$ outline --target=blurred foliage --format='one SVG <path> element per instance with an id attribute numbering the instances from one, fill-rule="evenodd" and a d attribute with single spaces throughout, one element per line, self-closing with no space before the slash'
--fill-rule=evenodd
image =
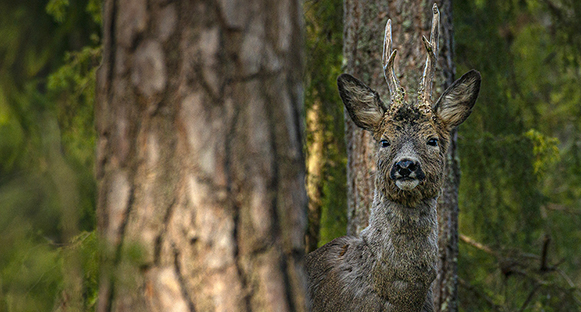
<path id="1" fill-rule="evenodd" d="M 346 234 L 347 217 L 346 212 L 347 208 L 346 163 L 346 151 L 344 137 L 344 119 L 343 106 L 337 91 L 336 80 L 341 73 L 342 57 L 343 11 L 343 0 L 306 0 L 303 5 L 306 30 L 305 110 L 312 110 L 315 105 L 319 105 L 320 109 L 316 113 L 320 114 L 319 118 L 320 124 L 308 128 L 307 135 L 306 153 L 310 152 L 308 147 L 312 144 L 314 137 L 314 131 L 323 131 L 323 152 L 318 158 L 324 162 L 321 183 L 322 194 L 321 203 L 321 224 L 319 246 L 323 245 L 332 239 Z"/>
<path id="2" fill-rule="evenodd" d="M 558 149 L 559 140 L 556 138 L 548 138 L 539 132 L 534 129 L 531 129 L 524 134 L 533 144 L 533 154 L 534 158 L 533 165 L 534 171 L 537 175 L 541 176 L 541 174 L 549 168 L 553 166 L 560 159 L 559 148 Z"/>
<path id="3" fill-rule="evenodd" d="M 479 98 L 472 115 L 461 128 L 459 143 L 462 173 L 460 196 L 460 232 L 490 247 L 495 255 L 467 244 L 460 242 L 459 276 L 466 285 L 460 287 L 460 304 L 463 311 L 578 311 L 581 307 L 581 294 L 575 285 L 580 285 L 581 237 L 580 217 L 581 213 L 581 158 L 581 91 L 579 87 L 581 51 L 581 3 L 573 0 L 482 0 L 478 1 L 456 0 L 454 4 L 457 73 L 462 73 L 472 68 L 482 71 L 483 83 Z M 547 246 L 546 268 L 542 269 L 542 256 L 545 236 L 552 238 Z"/>
<path id="4" fill-rule="evenodd" d="M 95 136 L 93 125 L 94 73 L 100 57 L 100 0 L 48 0 L 0 1 L 0 311 L 40 311 L 55 310 L 67 304 L 66 276 L 72 271 L 68 260 L 73 253 L 80 263 L 72 264 L 82 271 L 83 304 L 88 308 L 95 303 L 97 291 L 97 243 L 95 235 L 95 182 L 92 174 Z"/>

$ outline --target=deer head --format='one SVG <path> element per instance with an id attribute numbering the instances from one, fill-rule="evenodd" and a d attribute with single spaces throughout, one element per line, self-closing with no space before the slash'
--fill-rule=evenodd
<path id="1" fill-rule="evenodd" d="M 471 70 L 456 81 L 446 90 L 436 102 L 431 101 L 432 85 L 437 59 L 439 32 L 439 11 L 434 3 L 430 41 L 423 37 L 423 42 L 428 54 L 424 71 L 416 97 L 409 100 L 399 83 L 393 65 L 398 50 L 392 48 L 391 20 L 388 20 L 385 31 L 382 60 L 384 75 L 388 86 L 390 99 L 389 105 L 384 104 L 377 93 L 362 82 L 349 74 L 343 74 L 338 77 L 338 86 L 341 98 L 351 118 L 356 125 L 371 132 L 378 146 L 377 155 L 378 174 L 375 187 L 388 199 L 412 208 L 423 199 L 436 197 L 441 189 L 446 155 L 451 130 L 462 123 L 470 114 L 479 92 L 481 77 L 477 71 Z"/>

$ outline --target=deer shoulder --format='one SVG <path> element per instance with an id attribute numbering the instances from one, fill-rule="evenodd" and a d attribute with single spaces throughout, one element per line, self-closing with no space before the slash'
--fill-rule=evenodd
<path id="1" fill-rule="evenodd" d="M 309 281 L 309 292 L 313 306 L 311 311 L 389 311 L 385 301 L 379 297 L 375 288 L 369 278 L 375 265 L 375 258 L 369 247 L 361 238 L 348 236 L 335 239 L 306 256 L 306 262 Z"/>

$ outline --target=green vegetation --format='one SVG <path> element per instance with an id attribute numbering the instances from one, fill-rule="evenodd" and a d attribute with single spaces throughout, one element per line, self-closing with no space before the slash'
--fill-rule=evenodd
<path id="1" fill-rule="evenodd" d="M 460 232 L 492 249 L 494 254 L 466 243 L 460 243 L 459 275 L 464 285 L 460 290 L 461 307 L 467 311 L 509 310 L 552 311 L 574 311 L 580 308 L 581 294 L 572 283 L 579 285 L 581 278 L 578 270 L 581 252 L 580 238 L 581 190 L 579 170 L 581 151 L 581 91 L 579 87 L 581 38 L 579 34 L 581 7 L 578 1 L 455 1 L 454 14 L 457 72 L 473 68 L 480 70 L 483 77 L 483 85 L 476 109 L 465 125 L 461 126 L 459 143 L 462 169 L 460 200 Z M 543 264 L 543 250 L 548 254 Z"/>
<path id="2" fill-rule="evenodd" d="M 332 239 L 346 234 L 347 217 L 346 212 L 346 156 L 344 136 L 344 122 L 343 107 L 337 89 L 336 79 L 341 73 L 343 22 L 343 0 L 311 0 L 304 3 L 306 30 L 306 42 L 305 109 L 310 112 L 317 105 L 318 124 L 307 127 L 307 143 L 305 147 L 305 153 L 313 152 L 308 148 L 313 144 L 315 132 L 321 132 L 324 147 L 317 159 L 323 162 L 323 169 L 321 173 L 321 225 L 319 246 L 323 245 Z"/>
<path id="3" fill-rule="evenodd" d="M 67 276 L 80 273 L 72 270 L 71 265 L 80 268 L 83 282 L 83 301 L 87 308 L 95 303 L 97 291 L 97 243 L 95 235 L 95 186 L 93 172 L 95 135 L 93 126 L 94 72 L 100 58 L 99 26 L 100 20 L 100 1 L 47 1 L 26 0 L 22 1 L 4 1 L 0 3 L 0 311 L 40 311 L 53 310 L 68 303 L 65 288 Z M 71 264 L 68 259 L 72 252 L 79 263 Z"/>

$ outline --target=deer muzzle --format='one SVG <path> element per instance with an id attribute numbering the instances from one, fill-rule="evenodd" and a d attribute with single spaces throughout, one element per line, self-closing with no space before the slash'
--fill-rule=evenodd
<path id="1" fill-rule="evenodd" d="M 424 178 L 425 180 L 425 175 L 421 168 L 421 164 L 417 159 L 409 158 L 404 158 L 395 162 L 390 171 L 389 178 L 395 182 L 396 186 L 402 190 L 407 191 L 414 189 Z"/>

